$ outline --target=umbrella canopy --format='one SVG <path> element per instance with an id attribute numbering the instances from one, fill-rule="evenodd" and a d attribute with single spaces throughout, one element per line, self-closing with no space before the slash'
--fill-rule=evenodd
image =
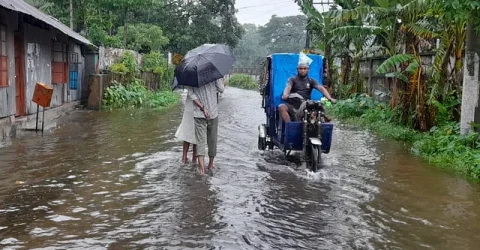
<path id="1" fill-rule="evenodd" d="M 188 52 L 182 60 L 180 64 L 176 67 L 175 72 L 174 88 L 179 85 L 195 87 L 199 87 L 219 79 L 226 75 L 232 67 L 235 60 L 235 58 L 231 50 L 227 45 L 219 44 L 205 44 Z"/>

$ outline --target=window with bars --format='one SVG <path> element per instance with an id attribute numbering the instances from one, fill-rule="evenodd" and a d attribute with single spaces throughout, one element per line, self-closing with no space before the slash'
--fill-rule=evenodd
<path id="1" fill-rule="evenodd" d="M 7 87 L 9 86 L 8 79 L 8 65 L 7 38 L 7 29 L 5 25 L 0 24 L 0 87 Z"/>
<path id="2" fill-rule="evenodd" d="M 67 82 L 67 45 L 66 43 L 58 42 L 53 42 L 53 48 L 52 71 L 52 83 L 57 84 L 66 84 Z"/>

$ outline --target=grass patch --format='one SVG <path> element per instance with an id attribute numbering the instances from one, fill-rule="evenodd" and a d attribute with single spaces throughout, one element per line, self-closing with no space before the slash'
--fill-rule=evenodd
<path id="1" fill-rule="evenodd" d="M 133 81 L 127 84 L 119 84 L 117 83 L 107 88 L 104 94 L 103 104 L 105 109 L 117 109 L 140 108 L 162 108 L 171 106 L 179 103 L 180 98 L 178 94 L 171 91 L 151 91 L 146 88 L 140 80 L 134 79 Z"/>
<path id="2" fill-rule="evenodd" d="M 227 84 L 230 86 L 239 88 L 243 89 L 252 90 L 258 90 L 258 85 L 256 81 L 249 75 L 243 74 L 235 74 L 231 77 L 229 78 Z"/>
<path id="3" fill-rule="evenodd" d="M 480 180 L 480 137 L 478 133 L 473 133 L 464 136 L 460 135 L 460 129 L 458 123 L 451 121 L 446 121 L 426 133 L 422 133 L 400 124 L 397 119 L 398 115 L 397 111 L 389 108 L 386 104 L 378 102 L 363 93 L 362 95 L 353 95 L 350 99 L 340 101 L 335 105 L 329 108 L 330 114 L 350 124 L 355 124 L 366 128 L 381 136 L 409 143 L 413 153 L 428 161 L 436 166 L 457 172 L 478 181 Z"/>

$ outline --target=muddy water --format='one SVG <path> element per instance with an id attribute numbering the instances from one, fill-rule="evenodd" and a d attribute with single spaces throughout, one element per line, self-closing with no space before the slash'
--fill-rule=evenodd
<path id="1" fill-rule="evenodd" d="M 256 150 L 257 127 L 264 119 L 258 93 L 228 88 L 220 103 L 219 154 L 214 175 L 202 177 L 190 166 L 180 166 L 181 145 L 172 139 L 181 118 L 178 108 L 160 111 L 78 112 L 59 120 L 57 129 L 42 136 L 24 135 L 3 144 L 9 146 L 0 148 L 0 248 L 9 249 L 283 249 L 480 249 L 480 186 L 430 167 L 411 156 L 403 145 L 379 139 L 364 131 L 347 126 L 336 126 L 332 152 L 323 159 L 324 169 L 315 174 L 300 170 L 285 160 L 279 151 L 261 153 Z"/>

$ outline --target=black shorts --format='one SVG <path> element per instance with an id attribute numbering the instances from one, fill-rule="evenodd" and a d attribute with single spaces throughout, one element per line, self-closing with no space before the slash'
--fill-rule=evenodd
<path id="1" fill-rule="evenodd" d="M 296 114 L 297 110 L 290 104 L 286 103 L 282 103 L 287 107 L 288 111 L 288 113 L 290 117 L 291 120 L 294 121 L 296 120 Z"/>

